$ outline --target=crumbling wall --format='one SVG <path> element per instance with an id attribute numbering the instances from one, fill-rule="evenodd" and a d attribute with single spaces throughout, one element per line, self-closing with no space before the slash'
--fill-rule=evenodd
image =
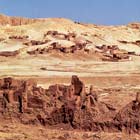
<path id="1" fill-rule="evenodd" d="M 73 75 L 71 81 L 70 85 L 64 85 L 58 84 L 52 85 L 47 89 L 42 88 L 37 86 L 37 83 L 31 80 L 18 80 L 8 77 L 9 78 L 0 79 L 0 114 L 6 118 L 6 115 L 12 119 L 16 119 L 25 124 L 34 124 L 39 123 L 43 125 L 57 125 L 66 124 L 73 128 L 94 131 L 107 131 L 111 132 L 118 131 L 122 131 L 130 133 L 140 133 L 140 118 L 139 120 L 140 112 L 140 93 L 137 92 L 136 99 L 127 105 L 118 112 L 116 112 L 116 109 L 112 106 L 98 100 L 98 95 L 94 91 L 93 85 L 90 86 L 89 91 L 85 90 L 85 86 L 83 82 L 75 75 Z"/>

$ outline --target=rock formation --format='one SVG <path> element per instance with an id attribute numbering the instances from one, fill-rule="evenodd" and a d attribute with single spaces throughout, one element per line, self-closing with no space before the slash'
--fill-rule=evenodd
<path id="1" fill-rule="evenodd" d="M 83 82 L 75 75 L 73 75 L 71 80 L 71 84 L 66 86 L 67 85 L 59 85 L 61 84 L 52 85 L 47 89 L 42 88 L 37 86 L 37 83 L 31 80 L 18 80 L 8 77 L 9 78 L 0 79 L 0 118 L 3 119 L 11 119 L 11 120 L 15 119 L 20 122 L 26 124 L 35 124 L 39 123 L 42 125 L 56 125 L 66 124 L 73 128 L 94 131 L 107 131 L 111 132 L 118 131 L 124 131 L 130 133 L 140 133 L 140 118 L 139 120 L 140 112 L 139 93 L 137 93 L 136 100 L 133 101 L 126 106 L 117 113 L 114 108 L 110 105 L 99 101 L 96 93 L 94 93 L 94 89 L 91 85 L 89 91 L 85 91 L 85 86 Z"/>
<path id="2" fill-rule="evenodd" d="M 40 20 L 38 19 L 32 19 L 17 17 L 9 17 L 4 15 L 0 15 L 0 25 L 10 25 L 15 26 L 29 24 L 34 23 Z"/>
<path id="3" fill-rule="evenodd" d="M 137 92 L 136 97 L 136 103 L 138 103 L 139 105 L 140 101 L 140 92 Z"/>
<path id="4" fill-rule="evenodd" d="M 96 96 L 95 98 L 91 91 L 90 94 L 86 94 L 85 89 L 83 82 L 81 82 L 77 76 L 72 76 L 71 85 L 67 86 L 63 85 L 58 85 L 58 84 L 50 86 L 47 90 L 40 87 L 37 87 L 37 84 L 32 81 L 18 80 L 13 79 L 9 77 L 0 80 L 0 100 L 1 104 L 0 109 L 0 113 L 3 114 L 12 108 L 15 111 L 11 114 L 13 115 L 13 113 L 18 114 L 21 116 L 21 120 L 24 115 L 29 113 L 34 115 L 35 116 L 40 115 L 44 113 L 47 114 L 43 119 L 45 124 L 49 124 L 53 124 L 55 119 L 55 123 L 66 122 L 70 121 L 68 122 L 72 125 L 74 117 L 74 113 L 76 110 L 79 111 L 85 109 L 90 109 L 94 103 L 95 102 L 97 102 Z M 37 109 L 41 113 L 37 114 L 36 113 Z M 51 119 L 50 123 L 47 121 Z M 59 118 L 58 120 L 56 119 Z"/>
<path id="5" fill-rule="evenodd" d="M 13 56 L 17 56 L 18 55 L 20 51 L 16 50 L 18 51 L 4 51 L 0 52 L 0 56 L 9 57 Z"/>
<path id="6" fill-rule="evenodd" d="M 117 113 L 114 119 L 117 125 L 121 131 L 124 131 L 130 133 L 140 133 L 140 116 L 139 118 L 140 114 L 140 104 L 139 95 L 140 97 L 139 91 L 136 95 L 136 99 L 128 104 L 122 109 Z"/>
<path id="7" fill-rule="evenodd" d="M 21 40 L 28 39 L 30 37 L 28 36 L 9 36 L 9 39 L 14 39 Z"/>

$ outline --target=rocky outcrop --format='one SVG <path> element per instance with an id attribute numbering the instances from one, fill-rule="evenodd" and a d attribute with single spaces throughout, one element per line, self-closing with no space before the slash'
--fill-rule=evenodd
<path id="1" fill-rule="evenodd" d="M 101 51 L 99 52 L 104 54 L 104 58 L 101 60 L 106 61 L 116 61 L 127 60 L 131 60 L 131 57 L 129 56 L 129 52 L 121 49 L 118 49 L 120 48 L 116 45 L 104 45 L 100 46 L 97 46 L 95 47 L 101 50 Z"/>
<path id="2" fill-rule="evenodd" d="M 135 23 L 131 23 L 127 25 L 129 27 L 134 29 L 138 29 L 139 31 L 140 27 L 140 23 L 136 22 Z"/>
<path id="3" fill-rule="evenodd" d="M 132 41 L 129 42 L 124 40 L 120 40 L 122 41 L 118 41 L 121 43 L 126 44 L 131 44 L 135 45 L 140 46 L 140 40 Z"/>
<path id="4" fill-rule="evenodd" d="M 26 35 L 24 36 L 9 36 L 9 39 L 21 40 L 25 40 L 29 38 L 30 37 Z"/>
<path id="5" fill-rule="evenodd" d="M 128 104 L 122 109 L 117 113 L 114 119 L 115 123 L 118 125 L 120 130 L 123 131 L 130 133 L 139 133 L 140 135 L 140 116 L 139 118 L 140 114 L 140 93 L 137 93 L 136 98 L 136 99 Z"/>
<path id="6" fill-rule="evenodd" d="M 50 86 L 48 89 L 44 89 L 40 87 L 37 87 L 37 84 L 32 81 L 28 80 L 27 81 L 23 80 L 16 80 L 9 77 L 10 78 L 5 78 L 0 80 L 0 113 L 4 115 L 4 114 L 8 112 L 9 113 L 9 110 L 13 110 L 13 112 L 10 112 L 13 115 L 20 115 L 22 121 L 25 116 L 26 116 L 28 121 L 30 122 L 30 117 L 28 117 L 32 114 L 37 120 L 38 117 L 35 116 L 40 116 L 39 118 L 42 118 L 44 124 L 49 124 L 53 125 L 55 122 L 55 124 L 64 123 L 70 123 L 70 125 L 74 126 L 74 121 L 75 123 L 75 127 L 77 120 L 76 115 L 75 113 L 80 111 L 82 112 L 85 110 L 89 110 L 93 107 L 96 106 L 97 100 L 97 95 L 94 94 L 91 88 L 89 93 L 86 93 L 84 84 L 79 79 L 77 76 L 72 76 L 71 84 L 68 86 L 62 85 L 58 85 L 58 84 Z M 42 116 L 42 114 L 47 114 L 45 115 Z"/>
<path id="7" fill-rule="evenodd" d="M 77 35 L 73 32 L 70 33 L 70 32 L 66 34 L 64 33 L 58 33 L 60 32 L 53 30 L 55 31 L 50 31 L 52 30 L 48 31 L 48 32 L 44 34 L 44 38 L 47 38 L 45 37 L 50 36 L 57 39 L 63 40 L 74 41 L 74 39 L 75 39 Z"/>
<path id="8" fill-rule="evenodd" d="M 87 52 L 85 49 L 86 45 L 85 43 L 81 44 L 80 43 L 78 44 L 73 45 L 69 47 L 64 46 L 57 42 L 55 42 L 51 43 L 48 47 L 42 48 L 38 48 L 34 50 L 28 51 L 26 52 L 31 55 L 38 54 L 43 54 L 50 53 L 55 51 L 61 53 L 66 53 L 64 54 L 70 53 L 74 53 L 78 51 L 83 51 Z M 31 46 L 37 45 L 41 45 L 45 44 L 49 42 L 49 40 L 41 41 L 33 41 L 32 39 L 32 41 L 24 43 L 24 45 Z"/>
<path id="9" fill-rule="evenodd" d="M 45 44 L 49 42 L 49 40 L 41 41 L 34 40 L 30 40 L 30 41 L 23 43 L 24 45 L 28 46 L 32 46 L 41 45 Z"/>
<path id="10" fill-rule="evenodd" d="M 139 93 L 137 93 L 136 100 L 131 102 L 122 109 L 117 113 L 115 108 L 109 104 L 107 104 L 98 100 L 98 95 L 94 91 L 93 86 L 90 86 L 89 91 L 85 90 L 85 86 L 83 82 L 75 75 L 73 75 L 71 81 L 71 85 L 62 85 L 58 84 L 52 85 L 47 89 L 42 88 L 37 86 L 37 83 L 31 80 L 19 80 L 13 79 L 9 77 L 0 80 L 0 119 L 15 119 L 20 122 L 26 124 L 35 124 L 39 123 L 42 125 L 60 125 L 64 124 L 69 125 L 69 127 L 91 131 L 107 131 L 111 132 L 122 131 L 130 133 L 140 133 L 140 118 L 139 120 L 140 112 L 140 104 Z"/>
<path id="11" fill-rule="evenodd" d="M 34 23 L 40 21 L 39 19 L 32 19 L 17 17 L 11 17 L 3 15 L 0 15 L 0 25 L 9 25 L 13 26 L 24 25 Z"/>
<path id="12" fill-rule="evenodd" d="M 19 51 L 2 51 L 1 53 L 0 51 L 0 56 L 9 57 L 13 56 L 17 56 L 19 53 Z"/>

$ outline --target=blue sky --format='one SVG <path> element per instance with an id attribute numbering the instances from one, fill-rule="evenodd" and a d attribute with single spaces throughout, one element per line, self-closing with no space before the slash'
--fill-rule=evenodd
<path id="1" fill-rule="evenodd" d="M 49 17 L 60 17 L 69 18 L 76 21 L 81 22 L 91 23 L 100 24 L 111 25 L 126 24 L 130 22 L 140 21 L 140 0 L 0 0 L 0 13 L 5 14 L 11 16 L 21 16 L 34 18 Z"/>

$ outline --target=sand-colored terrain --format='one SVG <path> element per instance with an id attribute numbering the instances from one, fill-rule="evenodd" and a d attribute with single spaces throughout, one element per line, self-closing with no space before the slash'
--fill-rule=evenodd
<path id="1" fill-rule="evenodd" d="M 133 100 L 134 100 L 137 92 L 140 91 L 140 37 L 140 23 L 132 23 L 127 25 L 117 26 L 107 26 L 90 24 L 86 24 L 74 22 L 68 19 L 59 18 L 39 19 L 32 19 L 12 18 L 2 15 L 0 17 L 0 78 L 11 77 L 21 80 L 22 79 L 27 80 L 31 79 L 37 82 L 38 86 L 42 86 L 43 88 L 47 88 L 51 85 L 58 84 L 62 84 L 69 85 L 72 75 L 77 75 L 85 84 L 87 89 L 92 84 L 99 97 L 99 101 L 110 104 L 115 108 L 117 113 L 120 110 Z M 25 139 L 32 140 L 41 139 L 39 140 L 51 139 L 55 140 L 56 139 L 65 140 L 70 139 L 74 140 L 87 139 L 107 140 L 109 139 L 116 140 L 120 139 L 125 140 L 131 139 L 136 140 L 140 139 L 139 135 L 135 134 L 128 135 L 127 133 L 119 132 L 115 133 L 101 132 L 85 132 L 82 130 L 66 130 L 62 129 L 58 131 L 53 128 L 46 128 L 40 125 L 39 126 L 25 125 L 17 123 L 13 121 L 7 125 L 1 122 L 0 129 L 0 140 L 18 139 L 20 140 Z"/>

